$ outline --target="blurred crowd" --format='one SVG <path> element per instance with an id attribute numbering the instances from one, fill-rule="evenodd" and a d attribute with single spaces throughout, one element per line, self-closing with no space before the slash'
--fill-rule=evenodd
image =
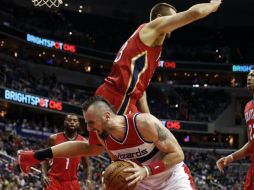
<path id="1" fill-rule="evenodd" d="M 224 173 L 219 172 L 215 164 L 218 158 L 219 158 L 224 154 L 213 151 L 202 151 L 204 152 L 198 151 L 189 150 L 185 152 L 185 161 L 188 166 L 190 166 L 191 172 L 193 173 L 194 179 L 198 188 L 202 190 L 242 190 L 245 181 L 245 177 L 249 164 L 248 158 L 241 161 L 237 162 L 226 168 Z"/>
<path id="2" fill-rule="evenodd" d="M 0 23 L 6 26 L 51 39 L 60 40 L 64 42 L 83 46 L 85 47 L 108 52 L 116 52 L 132 33 L 140 23 L 136 23 L 132 21 L 98 16 L 86 14 L 81 14 L 77 12 L 64 10 L 54 11 L 48 11 L 41 9 L 35 9 L 32 7 L 24 7 L 5 0 L 0 9 Z M 250 49 L 248 39 L 243 38 L 242 40 L 236 41 L 232 33 L 236 32 L 240 32 L 240 30 L 234 30 L 230 29 L 226 30 L 212 30 L 196 27 L 198 28 L 192 27 L 191 30 L 187 28 L 173 34 L 174 39 L 164 45 L 163 56 L 172 60 L 202 61 L 228 63 L 237 62 L 249 62 L 253 61 L 253 56 L 251 56 Z M 251 35 L 251 31 L 241 31 L 246 36 Z M 80 24 L 81 19 L 84 24 Z"/>
<path id="3" fill-rule="evenodd" d="M 6 59 L 0 56 L 0 75 L 2 79 L 0 83 L 2 86 L 20 91 L 51 98 L 51 99 L 68 102 L 72 104 L 79 104 L 89 97 L 94 93 L 91 90 L 77 87 L 73 88 L 73 86 L 59 82 L 58 82 L 57 78 L 54 74 L 50 75 L 45 73 L 39 76 L 36 76 L 30 72 L 27 66 L 22 65 L 18 59 Z"/>
<path id="4" fill-rule="evenodd" d="M 155 85 L 152 85 L 147 91 L 149 99 L 148 103 L 151 110 L 151 113 L 155 114 L 159 118 L 179 120 L 191 121 L 210 122 L 215 120 L 224 109 L 228 106 L 231 101 L 230 94 L 224 90 L 220 89 L 201 88 L 183 87 L 170 87 L 166 85 L 164 87 Z"/>
<path id="5" fill-rule="evenodd" d="M 210 122 L 215 120 L 220 113 L 227 107 L 231 101 L 230 95 L 224 90 L 220 89 L 204 88 L 180 87 L 168 85 L 164 85 L 154 85 L 147 90 L 148 98 L 148 102 L 151 108 L 151 112 L 159 118 L 192 121 Z M 21 63 L 19 59 L 7 59 L 0 56 L 0 76 L 4 80 L 1 80 L 0 85 L 9 88 L 50 98 L 54 100 L 63 101 L 73 104 L 79 105 L 83 103 L 85 99 L 93 95 L 95 90 L 92 89 L 65 84 L 58 81 L 56 75 L 43 73 L 42 75 L 38 76 L 30 72 L 26 65 Z M 211 98 L 207 101 L 210 96 Z"/>

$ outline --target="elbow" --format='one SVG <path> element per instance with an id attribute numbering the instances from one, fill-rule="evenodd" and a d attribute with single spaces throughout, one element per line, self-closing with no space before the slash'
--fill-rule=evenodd
<path id="1" fill-rule="evenodd" d="M 190 17 L 192 21 L 193 20 L 194 21 L 204 17 L 205 16 L 201 10 L 197 9 L 190 9 L 189 12 L 189 19 Z"/>
<path id="2" fill-rule="evenodd" d="M 182 149 L 178 151 L 178 159 L 179 163 L 183 161 L 184 161 L 184 154 L 182 150 Z"/>

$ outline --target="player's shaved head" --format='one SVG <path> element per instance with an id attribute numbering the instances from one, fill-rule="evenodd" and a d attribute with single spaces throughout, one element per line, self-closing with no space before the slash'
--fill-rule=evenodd
<path id="1" fill-rule="evenodd" d="M 101 113 L 108 111 L 112 113 L 116 114 L 115 110 L 111 104 L 106 101 L 106 100 L 99 96 L 94 96 L 90 98 L 85 101 L 82 105 L 82 110 L 85 112 L 89 109 L 96 111 L 99 111 Z"/>
<path id="2" fill-rule="evenodd" d="M 152 20 L 156 19 L 159 15 L 162 16 L 166 16 L 171 15 L 176 13 L 177 11 L 175 7 L 167 3 L 159 3 L 155 5 L 154 5 L 151 10 L 150 13 L 150 20 Z"/>

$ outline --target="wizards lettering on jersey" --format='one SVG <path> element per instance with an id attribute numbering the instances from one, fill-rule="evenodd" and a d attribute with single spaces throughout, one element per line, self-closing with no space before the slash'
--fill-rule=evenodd
<path id="1" fill-rule="evenodd" d="M 6 88 L 4 98 L 7 100 L 11 101 L 25 104 L 33 106 L 35 106 L 48 109 L 62 111 L 63 108 L 62 103 L 63 102 L 59 102 L 45 98 L 40 97 L 23 93 L 14 91 L 12 90 L 7 90 Z"/>
<path id="2" fill-rule="evenodd" d="M 245 119 L 247 123 L 249 120 L 254 119 L 254 109 L 252 109 L 248 111 L 245 113 Z"/>
<path id="3" fill-rule="evenodd" d="M 140 150 L 138 147 L 138 151 L 134 152 L 126 153 L 118 153 L 117 157 L 120 159 L 129 159 L 141 157 L 147 154 L 148 153 L 147 149 Z"/>

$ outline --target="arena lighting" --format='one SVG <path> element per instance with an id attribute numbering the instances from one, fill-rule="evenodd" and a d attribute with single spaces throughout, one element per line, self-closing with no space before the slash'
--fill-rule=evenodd
<path id="1" fill-rule="evenodd" d="M 159 63 L 159 67 L 171 69 L 176 69 L 176 62 L 172 61 L 171 62 L 167 61 L 163 61 L 162 59 Z"/>
<path id="2" fill-rule="evenodd" d="M 63 102 L 60 102 L 45 98 L 33 95 L 27 94 L 21 92 L 17 92 L 12 90 L 5 89 L 4 92 L 4 99 L 9 101 L 21 103 L 29 105 L 43 108 L 53 110 L 62 111 L 63 108 L 62 103 Z"/>
<path id="3" fill-rule="evenodd" d="M 233 65 L 232 67 L 232 71 L 235 72 L 249 72 L 254 66 L 254 65 Z"/>
<path id="4" fill-rule="evenodd" d="M 181 122 L 177 121 L 165 120 L 161 120 L 163 125 L 167 128 L 170 129 L 180 130 L 181 128 Z"/>
<path id="5" fill-rule="evenodd" d="M 184 142 L 190 142 L 190 136 L 188 135 L 184 138 Z"/>
<path id="6" fill-rule="evenodd" d="M 29 34 L 27 34 L 27 39 L 25 39 L 29 42 L 46 47 L 59 50 L 68 52 L 75 53 L 76 51 L 76 47 L 75 45 L 71 45 L 66 43 L 56 41 L 43 38 L 39 37 Z"/>

